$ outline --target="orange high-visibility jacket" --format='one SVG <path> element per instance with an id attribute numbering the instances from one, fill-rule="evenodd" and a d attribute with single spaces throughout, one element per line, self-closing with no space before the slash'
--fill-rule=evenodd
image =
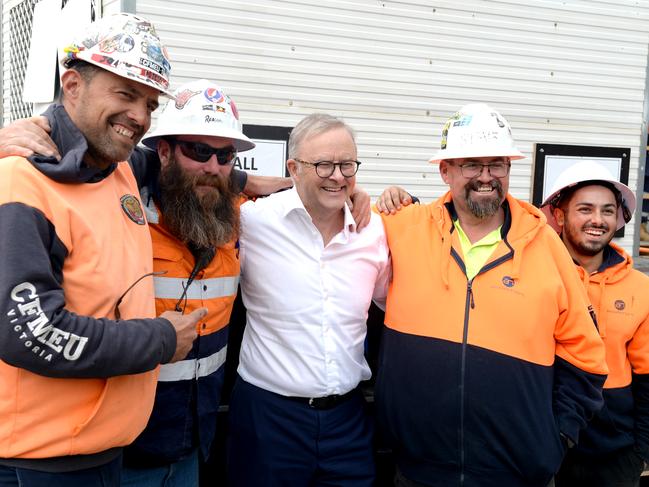
<path id="1" fill-rule="evenodd" d="M 128 290 L 139 278 L 152 271 L 151 241 L 132 171 L 126 163 L 115 164 L 105 171 L 86 167 L 80 162 L 86 149 L 84 137 L 75 128 L 62 106 L 57 105 L 47 111 L 54 140 L 63 156 L 62 160 L 12 157 L 0 160 L 0 417 L 0 459 L 47 459 L 72 455 L 90 455 L 128 444 L 145 428 L 153 402 L 158 364 L 169 360 L 174 353 L 176 341 L 174 329 L 167 320 L 149 318 L 154 316 L 153 280 L 148 276 Z M 116 321 L 116 309 L 122 319 Z"/>
<path id="2" fill-rule="evenodd" d="M 601 456 L 633 445 L 644 460 L 649 461 L 649 277 L 634 269 L 631 257 L 621 248 L 612 243 L 606 248 L 603 265 L 596 273 L 589 275 L 581 266 L 577 267 L 596 312 L 600 335 L 604 341 L 609 375 L 604 385 L 605 406 L 594 418 L 583 433 L 576 448 L 582 455 Z"/>
<path id="3" fill-rule="evenodd" d="M 569 254 L 538 209 L 508 196 L 504 205 L 505 219 L 501 232 L 503 240 L 474 279 L 467 281 L 461 248 L 453 223 L 454 210 L 449 193 L 430 205 L 410 205 L 394 216 L 383 215 L 393 266 L 393 279 L 389 291 L 376 391 L 379 424 L 395 452 L 397 464 L 406 477 L 417 482 L 444 485 L 487 486 L 545 486 L 560 465 L 564 452 L 560 432 L 575 442 L 590 416 L 602 405 L 601 389 L 607 372 L 603 345 L 589 311 L 586 296 Z"/>
<path id="4" fill-rule="evenodd" d="M 210 448 L 216 433 L 218 410 L 224 378 L 228 338 L 228 325 L 239 282 L 239 266 L 238 251 L 233 240 L 217 248 L 210 261 L 204 261 L 205 266 L 197 272 L 188 288 L 188 278 L 194 270 L 196 259 L 188 247 L 171 234 L 165 225 L 164 218 L 147 192 L 142 191 L 142 199 L 146 206 L 153 246 L 154 269 L 158 274 L 154 279 L 157 313 L 175 309 L 177 304 L 186 314 L 204 306 L 209 310 L 204 319 L 196 325 L 198 334 L 188 355 L 181 361 L 161 366 L 153 411 L 145 430 L 124 452 L 125 463 L 133 467 L 164 462 L 169 463 L 177 461 L 190 454 L 198 447 L 205 459 L 209 456 Z"/>

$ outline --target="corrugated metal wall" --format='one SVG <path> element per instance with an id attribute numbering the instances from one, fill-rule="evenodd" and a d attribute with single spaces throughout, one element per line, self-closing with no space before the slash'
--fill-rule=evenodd
<path id="1" fill-rule="evenodd" d="M 399 184 L 428 201 L 446 191 L 436 169 L 425 162 L 439 144 L 441 126 L 449 114 L 467 102 L 484 101 L 499 109 L 510 121 L 521 150 L 531 156 L 534 142 L 632 147 L 630 186 L 637 185 L 639 150 L 644 150 L 643 119 L 646 83 L 649 22 L 649 3 L 626 0 L 605 1 L 427 0 L 394 1 L 360 0 L 317 0 L 183 1 L 137 0 L 137 12 L 153 20 L 172 54 L 174 86 L 190 79 L 202 77 L 218 80 L 237 102 L 245 124 L 292 125 L 311 111 L 325 111 L 342 116 L 357 129 L 362 168 L 358 180 L 375 197 L 387 184 Z M 517 198 L 530 199 L 533 160 L 529 158 L 514 165 L 510 189 Z M 631 227 L 621 244 L 630 249 L 633 232 Z"/>
<path id="2" fill-rule="evenodd" d="M 482 101 L 492 104 L 509 119 L 520 148 L 531 157 L 534 142 L 632 147 L 630 186 L 638 185 L 640 151 L 645 149 L 644 128 L 649 27 L 649 2 L 628 0 L 603 1 L 507 0 L 437 0 L 384 1 L 370 0 L 252 0 L 248 1 L 184 0 L 104 0 L 104 14 L 114 13 L 125 5 L 155 22 L 172 55 L 174 86 L 191 79 L 204 77 L 219 81 L 238 104 L 245 124 L 291 126 L 311 111 L 325 111 L 342 116 L 358 130 L 359 158 L 364 162 L 358 180 L 375 197 L 388 184 L 400 184 L 427 201 L 446 191 L 435 167 L 424 162 L 438 146 L 442 124 L 450 113 L 467 102 Z M 21 1 L 3 0 L 2 32 L 4 121 L 8 121 L 9 64 L 7 34 L 10 9 Z M 511 176 L 511 192 L 519 198 L 531 199 L 532 158 L 516 163 Z M 632 224 L 621 243 L 631 249 L 634 230 Z"/>

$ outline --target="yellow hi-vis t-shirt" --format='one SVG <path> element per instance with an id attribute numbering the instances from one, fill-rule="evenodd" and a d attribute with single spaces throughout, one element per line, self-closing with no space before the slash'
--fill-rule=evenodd
<path id="1" fill-rule="evenodd" d="M 469 280 L 473 279 L 484 265 L 502 239 L 501 236 L 501 229 L 502 225 L 485 236 L 473 245 L 462 229 L 458 220 L 454 220 L 454 225 L 458 232 L 458 236 L 462 249 L 467 277 Z"/>

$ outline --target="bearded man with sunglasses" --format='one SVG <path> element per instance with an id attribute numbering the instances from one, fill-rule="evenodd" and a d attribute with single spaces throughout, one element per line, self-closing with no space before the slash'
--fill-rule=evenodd
<path id="1" fill-rule="evenodd" d="M 514 145 L 509 124 L 498 112 L 483 104 L 469 104 L 450 117 L 442 130 L 441 149 L 433 158 L 449 191 L 430 205 L 409 205 L 396 214 L 383 214 L 393 264 L 393 279 L 388 297 L 375 395 L 379 425 L 393 450 L 397 466 L 396 485 L 400 487 L 441 486 L 545 487 L 551 482 L 567 449 L 579 441 L 580 432 L 603 403 L 602 388 L 607 372 L 603 345 L 591 316 L 588 300 L 568 252 L 539 209 L 508 194 L 511 161 L 525 157 Z M 379 208 L 395 209 L 388 191 L 388 205 L 381 201 Z"/>
<path id="2" fill-rule="evenodd" d="M 372 486 L 374 478 L 372 427 L 365 413 L 364 401 L 358 382 L 370 378 L 370 369 L 364 357 L 367 313 L 372 299 L 384 300 L 389 276 L 388 248 L 380 219 L 374 214 L 369 224 L 360 234 L 353 231 L 356 226 L 345 201 L 355 187 L 355 176 L 360 164 L 352 129 L 340 119 L 324 114 L 313 114 L 300 121 L 290 133 L 288 166 L 295 188 L 242 206 L 240 248 L 242 297 L 247 310 L 247 322 L 242 342 L 237 380 L 231 396 L 228 453 L 229 486 L 258 487 L 284 485 L 299 487 L 332 485 L 349 486 Z"/>

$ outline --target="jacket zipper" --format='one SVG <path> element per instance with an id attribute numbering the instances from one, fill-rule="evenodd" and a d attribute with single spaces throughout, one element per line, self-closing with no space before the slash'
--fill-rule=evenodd
<path id="1" fill-rule="evenodd" d="M 510 249 L 509 253 L 484 266 L 472 279 L 467 281 L 467 287 L 465 305 L 465 311 L 463 329 L 461 360 L 460 395 L 460 486 L 464 485 L 465 477 L 465 443 L 464 439 L 465 433 L 464 429 L 465 411 L 465 384 L 466 362 L 466 353 L 468 342 L 468 334 L 469 316 L 470 310 L 475 308 L 475 303 L 472 285 L 474 279 L 479 275 L 495 267 L 512 258 L 513 254 L 513 250 L 506 240 L 504 240 L 506 244 Z M 466 277 L 466 268 L 459 254 L 452 249 L 451 254 L 463 271 Z"/>
<path id="2" fill-rule="evenodd" d="M 465 409 L 465 382 L 466 360 L 466 351 L 468 339 L 468 325 L 470 309 L 475 308 L 472 286 L 473 278 L 467 282 L 467 291 L 465 305 L 465 313 L 463 331 L 461 361 L 460 396 L 460 470 L 460 485 L 464 485 L 465 450 L 464 431 Z"/>

